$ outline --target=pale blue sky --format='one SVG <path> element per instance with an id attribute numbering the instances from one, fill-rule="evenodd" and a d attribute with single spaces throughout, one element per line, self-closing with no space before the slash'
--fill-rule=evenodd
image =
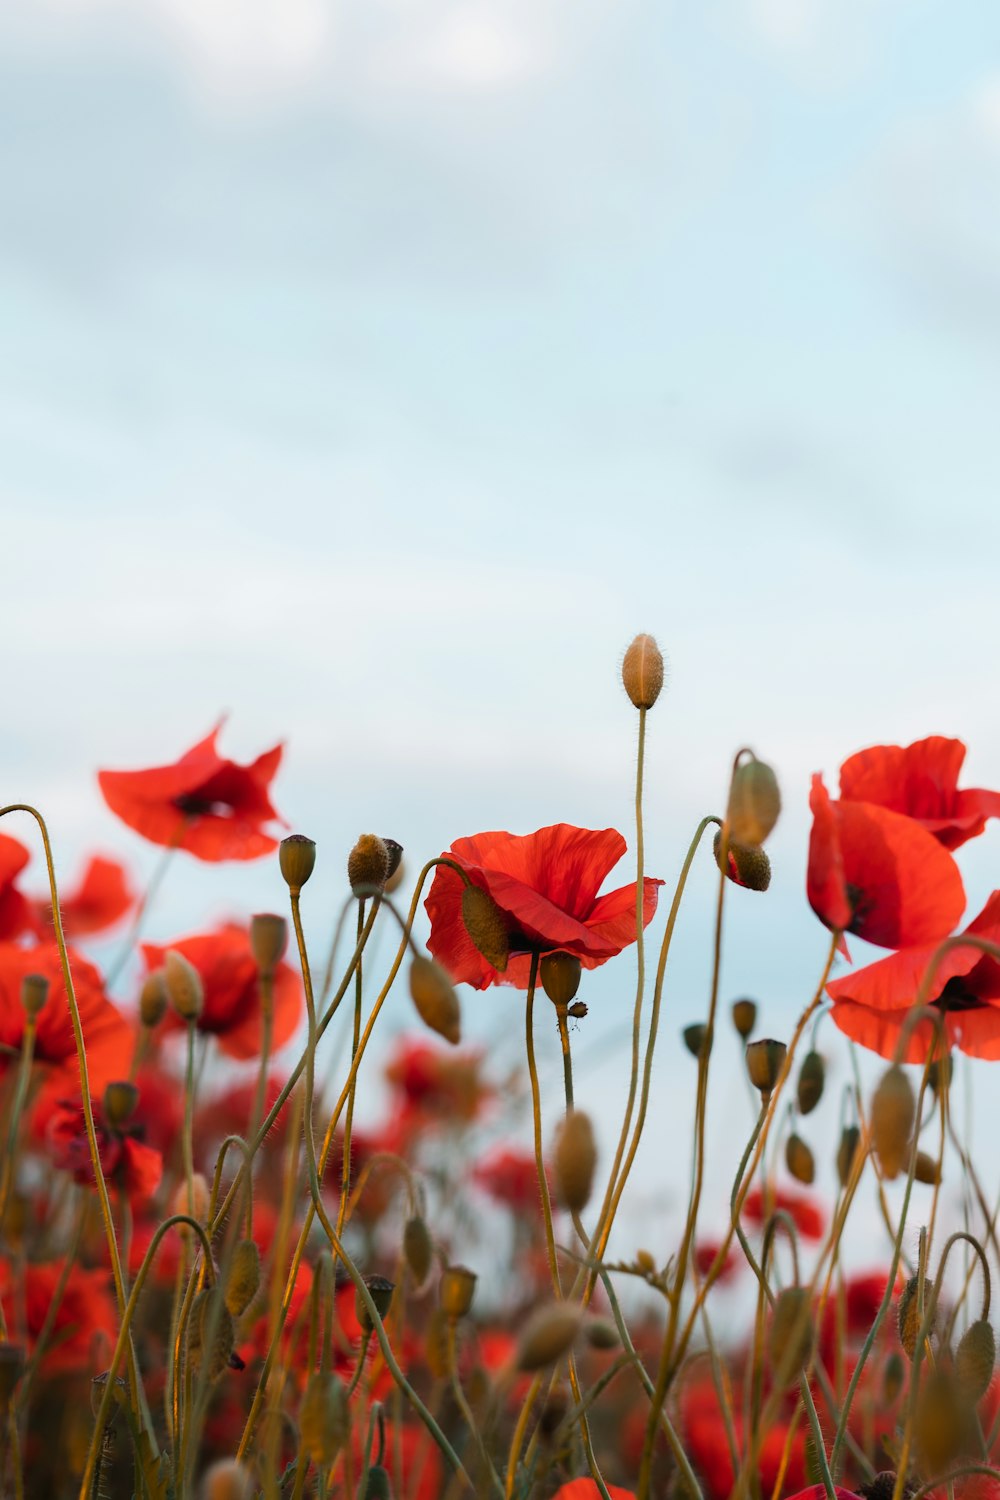
<path id="1" fill-rule="evenodd" d="M 1000 358 L 1000 11 L 986 0 L 706 0 L 699 4 L 598 0 L 254 0 L 52 0 L 0 14 L 0 491 L 4 546 L 5 787 L 46 807 L 66 862 L 96 841 L 148 871 L 156 857 L 105 812 L 91 772 L 172 759 L 230 709 L 225 745 L 244 758 L 284 736 L 290 746 L 275 798 L 292 823 L 321 841 L 315 902 L 332 901 L 347 847 L 368 828 L 400 838 L 416 863 L 463 833 L 565 820 L 629 830 L 635 719 L 616 682 L 619 654 L 638 629 L 655 632 L 671 659 L 670 685 L 650 724 L 649 868 L 672 878 L 700 813 L 720 806 L 731 752 L 746 740 L 776 764 L 787 796 L 770 896 L 734 898 L 725 990 L 760 993 L 779 1032 L 806 997 L 825 945 L 803 899 L 807 776 L 866 743 L 954 732 L 971 745 L 967 782 L 999 785 L 996 388 Z M 280 901 L 269 867 L 203 871 L 188 862 L 165 890 L 156 935 L 169 938 L 214 914 Z M 703 871 L 679 941 L 667 1031 L 700 1013 L 707 966 L 712 872 Z M 593 1037 L 631 1004 L 626 959 L 591 982 Z M 997 831 L 962 853 L 972 912 L 998 880 Z M 515 996 L 468 999 L 469 1031 L 489 1036 Z M 676 1053 L 664 1053 L 659 1076 L 687 1109 Z M 661 1100 L 657 1130 L 675 1129 L 673 1103 Z"/>

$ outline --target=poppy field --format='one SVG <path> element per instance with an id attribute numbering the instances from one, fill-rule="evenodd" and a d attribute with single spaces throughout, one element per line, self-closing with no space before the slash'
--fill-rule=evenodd
<path id="1" fill-rule="evenodd" d="M 973 1152 L 956 1055 L 1000 1062 L 1000 892 L 967 894 L 960 853 L 1000 812 L 1000 792 L 961 785 L 966 746 L 953 737 L 863 748 L 811 785 L 801 921 L 817 933 L 821 963 L 792 1025 L 778 1030 L 763 1002 L 722 989 L 728 905 L 766 900 L 782 790 L 762 747 L 726 749 L 728 791 L 719 809 L 686 809 L 691 839 L 671 870 L 647 871 L 644 848 L 645 734 L 663 689 L 663 659 L 652 636 L 638 635 L 621 662 L 623 721 L 636 735 L 634 826 L 624 832 L 554 822 L 531 833 L 443 831 L 438 848 L 416 851 L 373 832 L 339 853 L 281 822 L 281 744 L 243 766 L 223 755 L 219 728 L 166 766 L 98 771 L 99 793 L 119 822 L 159 850 L 160 866 L 143 892 L 122 860 L 96 854 L 61 888 L 58 827 L 16 800 L 0 812 L 0 1495 L 15 1497 L 393 1500 L 583 1500 L 1000 1499 L 1000 1397 L 991 1314 L 991 1279 L 1000 1266 L 995 1173 L 988 1151 Z M 670 1240 L 647 1232 L 633 1172 L 665 1052 L 696 1075 L 693 1116 L 663 1165 L 682 1185 Z M 252 859 L 273 868 L 273 909 L 174 935 L 158 920 L 157 893 L 192 860 L 213 867 Z M 573 1070 L 589 970 L 617 964 L 630 1013 L 630 1071 L 622 1098 Z M 671 994 L 670 946 L 690 907 L 689 876 L 708 865 L 715 893 L 711 986 L 700 1002 Z M 710 1082 L 724 1046 L 739 1058 L 746 1130 L 725 1146 L 727 1223 L 709 1215 Z M 521 1058 L 515 1080 L 463 1035 L 463 1011 L 492 986 L 504 986 Z M 310 914 L 310 876 L 327 859 L 344 870 L 338 910 Z M 501 1278 L 466 1256 L 475 1219 L 508 1250 Z M 530 1142 L 505 1127 L 504 1102 L 515 1091 L 529 1104 Z M 871 1270 L 853 1270 L 843 1250 L 864 1214 Z M 559 1087 L 537 1065 L 541 1029 L 559 1038 Z M 403 994 L 412 1025 L 389 1036 L 383 1011 Z M 346 1045 L 330 1065 L 323 1039 L 343 1025 Z M 816 1187 L 818 1160 L 836 1169 L 832 1197 Z M 815 1126 L 830 1117 L 831 1077 L 839 1094 L 836 1131 Z M 307 944 L 303 912 L 326 935 Z M 866 962 L 855 939 L 882 951 Z"/>

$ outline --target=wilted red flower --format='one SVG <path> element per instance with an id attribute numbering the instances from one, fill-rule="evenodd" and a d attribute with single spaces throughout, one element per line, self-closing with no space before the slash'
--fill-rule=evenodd
<path id="1" fill-rule="evenodd" d="M 503 1145 L 493 1148 L 473 1169 L 472 1178 L 479 1186 L 498 1202 L 508 1207 L 519 1216 L 539 1209 L 540 1193 L 534 1153 Z"/>
<path id="2" fill-rule="evenodd" d="M 833 1002 L 832 1018 L 840 1030 L 857 1042 L 887 1058 L 894 1057 L 901 1030 L 938 945 L 934 944 L 897 953 L 826 985 Z M 988 1059 L 1000 1058 L 1000 961 L 972 946 L 949 948 L 936 965 L 928 1003 L 943 1014 L 945 1051 L 957 1047 L 970 1055 Z M 964 931 L 1000 945 L 1000 890 L 993 892 L 982 911 Z M 925 1062 L 935 1031 L 930 1019 L 919 1021 L 910 1034 L 901 1060 L 909 1062 Z"/>
<path id="3" fill-rule="evenodd" d="M 505 918 L 510 942 L 510 958 L 504 974 L 494 969 L 473 945 L 462 920 L 463 881 L 448 866 L 438 865 L 425 906 L 432 925 L 427 947 L 455 979 L 481 989 L 500 982 L 527 989 L 532 953 L 563 951 L 576 955 L 586 969 L 596 967 L 622 951 L 636 938 L 636 887 L 634 882 L 599 897 L 597 893 L 606 876 L 626 852 L 626 842 L 616 830 L 591 831 L 560 823 L 522 837 L 498 830 L 455 841 L 446 855 L 462 866 L 474 884 L 487 891 Z M 655 913 L 660 880 L 644 880 L 643 921 L 647 926 Z"/>
<path id="4" fill-rule="evenodd" d="M 60 912 L 64 934 L 72 939 L 88 936 L 110 929 L 136 904 L 137 896 L 128 881 L 125 867 L 118 861 L 100 856 L 92 856 L 85 868 L 78 885 L 67 895 L 60 895 Z M 35 903 L 39 921 L 46 931 L 52 922 L 52 908 L 49 899 L 38 898 Z"/>
<path id="5" fill-rule="evenodd" d="M 904 814 L 921 823 L 945 848 L 954 849 L 983 832 L 987 818 L 1000 816 L 1000 793 L 981 789 L 958 790 L 957 783 L 967 748 L 961 740 L 933 735 L 908 746 L 875 746 L 850 756 L 840 768 L 841 801 L 861 801 Z"/>
<path id="6" fill-rule="evenodd" d="M 17 840 L 6 835 L 0 834 L 0 940 L 14 939 L 24 934 L 37 931 L 37 918 L 31 903 L 15 884 L 16 878 L 30 860 L 29 850 Z"/>
<path id="7" fill-rule="evenodd" d="M 928 831 L 909 817 L 869 803 L 853 801 L 833 802 L 819 774 L 813 776 L 810 803 L 814 818 L 810 840 L 807 879 L 807 899 L 818 917 L 833 931 L 854 933 L 871 943 L 888 948 L 905 948 L 938 941 L 950 932 L 964 909 L 965 897 L 960 873 L 951 855 Z"/>
<path id="8" fill-rule="evenodd" d="M 748 1193 L 743 1205 L 741 1217 L 751 1223 L 763 1226 L 769 1214 L 777 1210 L 783 1210 L 789 1214 L 799 1234 L 808 1239 L 821 1239 L 825 1229 L 825 1217 L 818 1203 L 809 1196 L 790 1192 L 779 1186 L 770 1186 L 766 1196 L 760 1187 L 755 1187 Z"/>
<path id="9" fill-rule="evenodd" d="M 437 1119 L 443 1124 L 468 1122 L 476 1117 L 495 1092 L 481 1077 L 484 1055 L 481 1049 L 468 1048 L 457 1051 L 453 1048 L 438 1046 L 421 1038 L 401 1037 L 385 1070 L 385 1077 L 406 1108 Z"/>
<path id="10" fill-rule="evenodd" d="M 248 930 L 237 924 L 226 924 L 213 933 L 196 935 L 163 945 L 143 944 L 141 949 L 150 972 L 163 964 L 167 951 L 177 951 L 197 969 L 204 989 L 204 1005 L 196 1024 L 199 1030 L 216 1036 L 223 1050 L 233 1057 L 247 1059 L 259 1056 L 262 1040 L 262 1013 L 258 969 L 251 950 Z M 274 972 L 272 1049 L 276 1051 L 292 1037 L 301 1018 L 303 1003 L 301 979 L 287 963 L 279 962 Z M 169 1007 L 163 1023 L 166 1028 L 180 1029 L 186 1025 Z"/>
<path id="11" fill-rule="evenodd" d="M 145 1202 L 154 1194 L 162 1178 L 163 1160 L 160 1152 L 145 1143 L 141 1115 L 121 1129 L 116 1129 L 107 1124 L 101 1102 L 96 1099 L 93 1104 L 94 1119 L 102 1170 L 107 1182 L 123 1191 L 135 1203 Z M 71 1173 L 75 1181 L 83 1185 L 94 1185 L 95 1181 L 86 1131 L 82 1101 L 60 1100 L 48 1115 L 47 1135 L 55 1166 Z"/>
<path id="12" fill-rule="evenodd" d="M 593 1479 L 588 1477 L 575 1479 L 561 1486 L 554 1496 L 552 1500 L 599 1500 L 600 1492 L 597 1485 Z M 606 1484 L 607 1491 L 612 1500 L 635 1500 L 634 1492 L 618 1486 Z"/>
<path id="13" fill-rule="evenodd" d="M 215 746 L 222 724 L 172 765 L 139 771 L 100 771 L 97 777 L 107 804 L 127 825 L 155 844 L 180 848 L 206 861 L 255 859 L 277 848 L 277 840 L 264 832 L 262 826 L 279 818 L 269 799 L 269 787 L 280 763 L 283 747 L 279 744 L 245 767 L 220 757 Z"/>
<path id="14" fill-rule="evenodd" d="M 118 1333 L 117 1312 L 106 1270 L 86 1269 L 73 1262 L 63 1288 L 40 1367 L 49 1376 L 80 1370 L 100 1371 L 106 1367 Z M 21 1263 L 15 1272 L 9 1261 L 0 1257 L 0 1297 L 8 1327 L 25 1330 L 29 1356 L 34 1353 L 37 1338 L 45 1326 L 66 1262 Z"/>

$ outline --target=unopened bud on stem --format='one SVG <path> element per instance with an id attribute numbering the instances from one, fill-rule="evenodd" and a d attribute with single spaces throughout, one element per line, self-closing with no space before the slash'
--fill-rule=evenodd
<path id="1" fill-rule="evenodd" d="M 650 634 L 638 634 L 626 651 L 622 667 L 622 681 L 629 698 L 637 709 L 649 709 L 655 704 L 663 686 L 664 676 L 664 660 L 655 640 Z"/>

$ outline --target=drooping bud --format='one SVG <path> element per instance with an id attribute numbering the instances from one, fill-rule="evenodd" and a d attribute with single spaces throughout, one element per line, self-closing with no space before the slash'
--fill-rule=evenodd
<path id="1" fill-rule="evenodd" d="M 558 1197 L 561 1203 L 572 1212 L 580 1212 L 590 1199 L 597 1158 L 596 1146 L 592 1124 L 588 1115 L 578 1110 L 572 1110 L 566 1115 L 559 1128 L 554 1155 L 554 1166 Z"/>
<path id="2" fill-rule="evenodd" d="M 105 1121 L 112 1130 L 121 1131 L 134 1114 L 139 1102 L 139 1091 L 135 1084 L 127 1081 L 115 1081 L 108 1084 L 103 1095 L 102 1106 Z"/>
<path id="3" fill-rule="evenodd" d="M 988 1320 L 981 1319 L 970 1324 L 960 1341 L 955 1354 L 955 1373 L 961 1393 L 968 1403 L 975 1404 L 985 1395 L 992 1379 L 996 1357 L 996 1344 L 994 1332 Z"/>
<path id="4" fill-rule="evenodd" d="M 737 844 L 756 846 L 763 845 L 778 820 L 781 804 L 780 795 L 775 774 L 769 765 L 753 757 L 743 761 L 736 769 L 731 781 L 727 815 L 729 838 Z"/>
<path id="5" fill-rule="evenodd" d="M 433 1245 L 425 1220 L 418 1213 L 406 1220 L 403 1236 L 403 1252 L 406 1263 L 418 1288 L 425 1282 L 430 1271 L 433 1260 Z"/>
<path id="6" fill-rule="evenodd" d="M 282 915 L 262 912 L 252 917 L 249 931 L 251 951 L 261 975 L 272 975 L 287 949 L 288 936 L 288 923 Z"/>
<path id="7" fill-rule="evenodd" d="M 392 1301 L 395 1288 L 395 1283 L 381 1275 L 372 1275 L 363 1279 L 379 1317 L 382 1322 L 388 1314 Z M 359 1292 L 355 1294 L 355 1313 L 363 1335 L 370 1334 L 375 1330 L 367 1305 Z"/>
<path id="8" fill-rule="evenodd" d="M 733 1002 L 731 1010 L 733 1024 L 740 1037 L 745 1041 L 751 1034 L 756 1023 L 757 1015 L 757 1004 L 750 998 L 740 998 Z"/>
<path id="9" fill-rule="evenodd" d="M 22 979 L 20 994 L 21 1004 L 24 1011 L 29 1020 L 35 1020 L 47 1002 L 51 982 L 44 976 L 36 974 L 28 974 Z"/>
<path id="10" fill-rule="evenodd" d="M 384 841 L 376 835 L 368 834 L 359 837 L 348 857 L 347 868 L 348 880 L 354 896 L 370 894 L 365 888 L 383 889 L 389 873 L 390 855 Z"/>
<path id="11" fill-rule="evenodd" d="M 871 1108 L 871 1130 L 873 1147 L 885 1177 L 892 1181 L 902 1171 L 907 1161 L 914 1122 L 916 1105 L 912 1084 L 899 1064 L 893 1064 L 883 1075 L 873 1096 Z"/>
<path id="12" fill-rule="evenodd" d="M 169 950 L 165 956 L 163 970 L 167 996 L 177 1015 L 190 1024 L 196 1022 L 202 1011 L 204 1003 L 204 995 L 201 977 L 194 965 L 177 950 Z"/>
<path id="13" fill-rule="evenodd" d="M 350 1436 L 350 1412 L 346 1389 L 339 1377 L 331 1372 L 316 1371 L 309 1378 L 299 1413 L 299 1430 L 303 1449 L 316 1463 L 325 1467 L 333 1463 Z"/>
<path id="14" fill-rule="evenodd" d="M 163 966 L 150 971 L 144 982 L 140 995 L 139 1008 L 142 1025 L 148 1029 L 153 1029 L 160 1023 L 167 1009 L 168 997 Z"/>
<path id="15" fill-rule="evenodd" d="M 579 1307 L 563 1302 L 552 1302 L 536 1310 L 529 1318 L 520 1336 L 515 1357 L 517 1368 L 523 1372 L 534 1372 L 554 1364 L 570 1350 L 580 1330 L 582 1317 Z"/>
<path id="16" fill-rule="evenodd" d="M 808 1290 L 800 1287 L 790 1287 L 779 1292 L 775 1301 L 768 1337 L 769 1360 L 776 1384 L 784 1389 L 797 1380 L 811 1357 L 814 1335 L 812 1312 Z"/>
<path id="17" fill-rule="evenodd" d="M 439 1289 L 439 1298 L 441 1309 L 449 1319 L 459 1319 L 465 1317 L 471 1308 L 477 1280 L 476 1274 L 466 1267 L 459 1265 L 446 1267 L 442 1274 Z"/>
<path id="18" fill-rule="evenodd" d="M 655 703 L 662 689 L 664 678 L 664 660 L 655 640 L 650 634 L 638 634 L 626 651 L 622 666 L 622 680 L 626 691 L 634 706 L 639 709 L 650 709 Z"/>
<path id="19" fill-rule="evenodd" d="M 785 1043 L 772 1039 L 761 1039 L 748 1044 L 746 1051 L 746 1062 L 750 1081 L 761 1094 L 762 1102 L 766 1103 L 777 1082 L 786 1058 L 787 1048 Z"/>
<path id="20" fill-rule="evenodd" d="M 410 993 L 419 1015 L 426 1025 L 453 1045 L 457 1045 L 461 1036 L 461 1013 L 457 994 L 444 969 L 431 958 L 419 954 L 413 957 L 409 973 Z"/>
<path id="21" fill-rule="evenodd" d="M 950 1371 L 939 1365 L 932 1370 L 924 1373 L 918 1396 L 914 1420 L 914 1435 L 921 1457 L 931 1472 L 937 1473 L 946 1468 L 958 1455 L 962 1447 L 966 1426 L 966 1412 L 955 1381 Z"/>
<path id="22" fill-rule="evenodd" d="M 279 866 L 282 875 L 293 894 L 298 894 L 313 872 L 316 858 L 316 846 L 314 841 L 304 835 L 292 834 L 281 841 L 279 848 Z"/>
<path id="23" fill-rule="evenodd" d="M 825 1066 L 821 1055 L 814 1050 L 810 1050 L 803 1059 L 797 1081 L 797 1100 L 799 1112 L 804 1115 L 811 1113 L 822 1097 L 825 1080 Z"/>
<path id="24" fill-rule="evenodd" d="M 703 1023 L 691 1023 L 683 1029 L 682 1036 L 685 1046 L 694 1058 L 700 1058 L 707 1034 L 707 1026 Z"/>
<path id="25" fill-rule="evenodd" d="M 251 1304 L 260 1286 L 260 1254 L 256 1243 L 251 1239 L 242 1239 L 236 1246 L 233 1252 L 225 1282 L 225 1298 L 227 1306 L 235 1319 L 240 1317 Z"/>
<path id="26" fill-rule="evenodd" d="M 200 1371 L 204 1367 L 209 1382 L 217 1381 L 228 1367 L 235 1340 L 235 1333 L 232 1315 L 218 1286 L 202 1288 L 191 1305 L 188 1327 L 187 1350 L 192 1369 Z"/>
<path id="27" fill-rule="evenodd" d="M 805 1141 L 798 1134 L 794 1133 L 787 1138 L 785 1156 L 787 1169 L 797 1181 L 807 1185 L 813 1184 L 815 1176 L 815 1163 L 813 1153 Z"/>
<path id="28" fill-rule="evenodd" d="M 916 1180 L 925 1185 L 939 1185 L 941 1178 L 938 1160 L 928 1153 L 921 1150 L 916 1153 L 914 1175 Z"/>
<path id="29" fill-rule="evenodd" d="M 0 1344 L 0 1413 L 6 1412 L 15 1388 L 25 1369 L 26 1358 L 24 1347 L 19 1344 L 4 1342 Z"/>
<path id="30" fill-rule="evenodd" d="M 714 837 L 714 856 L 719 869 L 735 884 L 754 891 L 762 892 L 768 890 L 771 879 L 771 865 L 767 853 L 759 846 L 741 844 L 730 838 L 727 846 L 725 863 L 722 858 L 722 839 L 721 830 L 717 830 Z"/>
<path id="31" fill-rule="evenodd" d="M 558 1007 L 567 1007 L 575 998 L 579 988 L 582 971 L 580 959 L 574 955 L 564 952 L 555 952 L 543 956 L 540 961 L 539 972 L 543 990 L 552 1003 Z"/>
<path id="32" fill-rule="evenodd" d="M 235 1459 L 222 1459 L 210 1466 L 202 1477 L 198 1500 L 251 1500 L 256 1492 L 256 1481 L 251 1471 Z"/>
<path id="33" fill-rule="evenodd" d="M 836 1165 L 840 1186 L 846 1188 L 850 1179 L 860 1149 L 861 1139 L 860 1129 L 856 1126 L 846 1126 L 842 1131 L 836 1158 Z"/>
<path id="34" fill-rule="evenodd" d="M 509 956 L 509 936 L 503 914 L 489 893 L 480 887 L 473 884 L 465 887 L 462 896 L 462 917 L 466 932 L 473 945 L 485 960 L 500 973 L 505 972 Z"/>

